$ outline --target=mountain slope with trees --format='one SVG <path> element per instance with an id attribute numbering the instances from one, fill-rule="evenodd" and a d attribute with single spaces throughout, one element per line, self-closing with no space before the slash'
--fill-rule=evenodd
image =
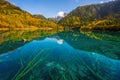
<path id="1" fill-rule="evenodd" d="M 38 19 L 46 19 L 43 15 L 39 14 L 35 14 L 32 16 Z"/>
<path id="2" fill-rule="evenodd" d="M 36 29 L 34 28 L 39 28 L 43 29 L 44 28 L 51 29 L 55 28 L 53 29 L 57 28 L 58 25 L 54 23 L 47 20 L 43 19 L 43 17 L 38 19 L 34 17 L 34 16 L 27 12 L 23 10 L 22 10 L 18 7 L 17 7 L 14 5 L 5 0 L 0 0 L 0 28 L 8 28 L 12 30 L 12 29 L 17 28 L 31 28 Z"/>
<path id="3" fill-rule="evenodd" d="M 98 29 L 103 30 L 103 29 L 105 30 L 109 30 L 110 27 L 110 30 L 120 30 L 120 0 L 116 0 L 114 1 L 113 1 L 101 4 L 95 4 L 83 6 L 81 6 L 77 8 L 71 12 L 64 18 L 59 21 L 59 24 L 64 26 L 66 30 L 67 29 L 74 29 L 79 28 L 84 29 L 97 30 L 95 29 L 100 30 Z"/>

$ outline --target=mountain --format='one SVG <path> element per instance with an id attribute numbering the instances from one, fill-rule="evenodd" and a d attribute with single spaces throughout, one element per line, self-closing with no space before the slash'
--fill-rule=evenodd
<path id="1" fill-rule="evenodd" d="M 67 13 L 66 13 L 62 11 L 60 12 L 59 12 L 55 18 L 59 21 L 60 20 L 66 16 L 67 16 Z"/>
<path id="2" fill-rule="evenodd" d="M 54 23 L 58 23 L 59 20 L 56 18 L 48 18 L 48 20 L 54 22 Z"/>
<path id="3" fill-rule="evenodd" d="M 34 14 L 33 17 L 40 19 L 46 19 L 43 15 L 39 14 Z"/>
<path id="4" fill-rule="evenodd" d="M 48 18 L 48 20 L 53 22 L 57 23 L 63 18 L 68 15 L 66 14 L 68 13 L 66 13 L 62 11 L 58 12 L 58 13 L 55 17 L 51 18 Z"/>
<path id="5" fill-rule="evenodd" d="M 95 4 L 83 6 L 78 7 L 67 15 L 67 16 L 63 18 L 58 22 L 59 24 L 64 26 L 66 30 L 67 29 L 76 29 L 80 28 L 83 29 L 100 30 L 98 29 L 104 30 L 102 29 L 107 30 L 120 30 L 120 0 L 115 0 L 110 2 L 99 4 Z"/>
<path id="6" fill-rule="evenodd" d="M 39 29 L 37 28 L 42 29 L 46 29 L 44 28 L 51 29 L 56 29 L 58 25 L 54 23 L 47 20 L 43 19 L 43 17 L 39 17 L 39 19 L 27 12 L 23 10 L 18 7 L 17 7 L 14 5 L 5 0 L 0 0 L 0 30 L 1 28 L 4 29 L 2 28 L 6 29 L 4 28 L 11 29 L 19 28 L 22 29 L 28 28 L 35 29 Z"/>

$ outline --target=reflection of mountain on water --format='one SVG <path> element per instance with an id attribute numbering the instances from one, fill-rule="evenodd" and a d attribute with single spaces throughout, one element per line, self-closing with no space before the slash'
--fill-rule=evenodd
<path id="1" fill-rule="evenodd" d="M 72 46 L 77 49 L 82 50 L 93 52 L 94 52 L 105 55 L 105 56 L 116 59 L 120 59 L 120 45 L 119 47 L 120 43 L 120 35 L 117 31 L 116 33 L 114 32 L 101 32 L 103 33 L 99 32 L 77 32 L 73 31 L 73 32 L 71 31 L 67 31 L 69 32 L 62 32 L 57 34 L 59 37 L 63 39 Z"/>
<path id="2" fill-rule="evenodd" d="M 119 80 L 120 78 L 120 74 L 119 76 L 120 70 L 120 61 L 118 60 L 114 60 L 98 54 L 92 52 L 88 52 L 75 49 L 68 44 L 64 41 L 60 39 L 59 40 L 54 38 L 47 38 L 43 40 L 42 41 L 36 40 L 26 44 L 26 45 L 17 49 L 12 52 L 7 53 L 0 56 L 0 80 L 12 80 L 10 79 L 17 80 Z"/>
<path id="3" fill-rule="evenodd" d="M 11 51 L 19 47 L 24 45 L 26 43 L 33 40 L 34 39 L 43 39 L 46 37 L 44 36 L 49 36 L 57 32 L 55 31 L 53 31 L 49 30 L 51 31 L 47 30 L 40 30 L 38 31 L 0 31 L 0 54 L 10 51 Z"/>

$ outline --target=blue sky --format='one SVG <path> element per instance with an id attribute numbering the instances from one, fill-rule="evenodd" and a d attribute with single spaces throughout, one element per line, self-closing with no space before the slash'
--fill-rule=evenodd
<path id="1" fill-rule="evenodd" d="M 81 6 L 89 4 L 93 4 L 107 2 L 112 0 L 7 0 L 10 2 L 16 5 L 22 9 L 29 12 L 29 13 L 34 14 L 41 14 L 48 18 L 49 17 L 55 17 L 58 13 L 62 11 L 68 13 L 74 9 L 79 6 Z"/>

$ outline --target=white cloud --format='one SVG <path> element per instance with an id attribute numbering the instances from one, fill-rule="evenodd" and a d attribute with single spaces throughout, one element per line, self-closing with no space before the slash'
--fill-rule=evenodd
<path id="1" fill-rule="evenodd" d="M 104 3 L 104 1 L 100 1 L 100 3 Z"/>
<path id="2" fill-rule="evenodd" d="M 57 14 L 57 16 L 64 17 L 65 15 L 63 14 L 66 14 L 62 11 L 59 11 Z"/>
<path id="3" fill-rule="evenodd" d="M 99 2 L 101 3 L 101 4 L 106 2 L 108 2 L 103 0 Z M 108 0 L 111 1 L 116 1 L 114 0 Z"/>

